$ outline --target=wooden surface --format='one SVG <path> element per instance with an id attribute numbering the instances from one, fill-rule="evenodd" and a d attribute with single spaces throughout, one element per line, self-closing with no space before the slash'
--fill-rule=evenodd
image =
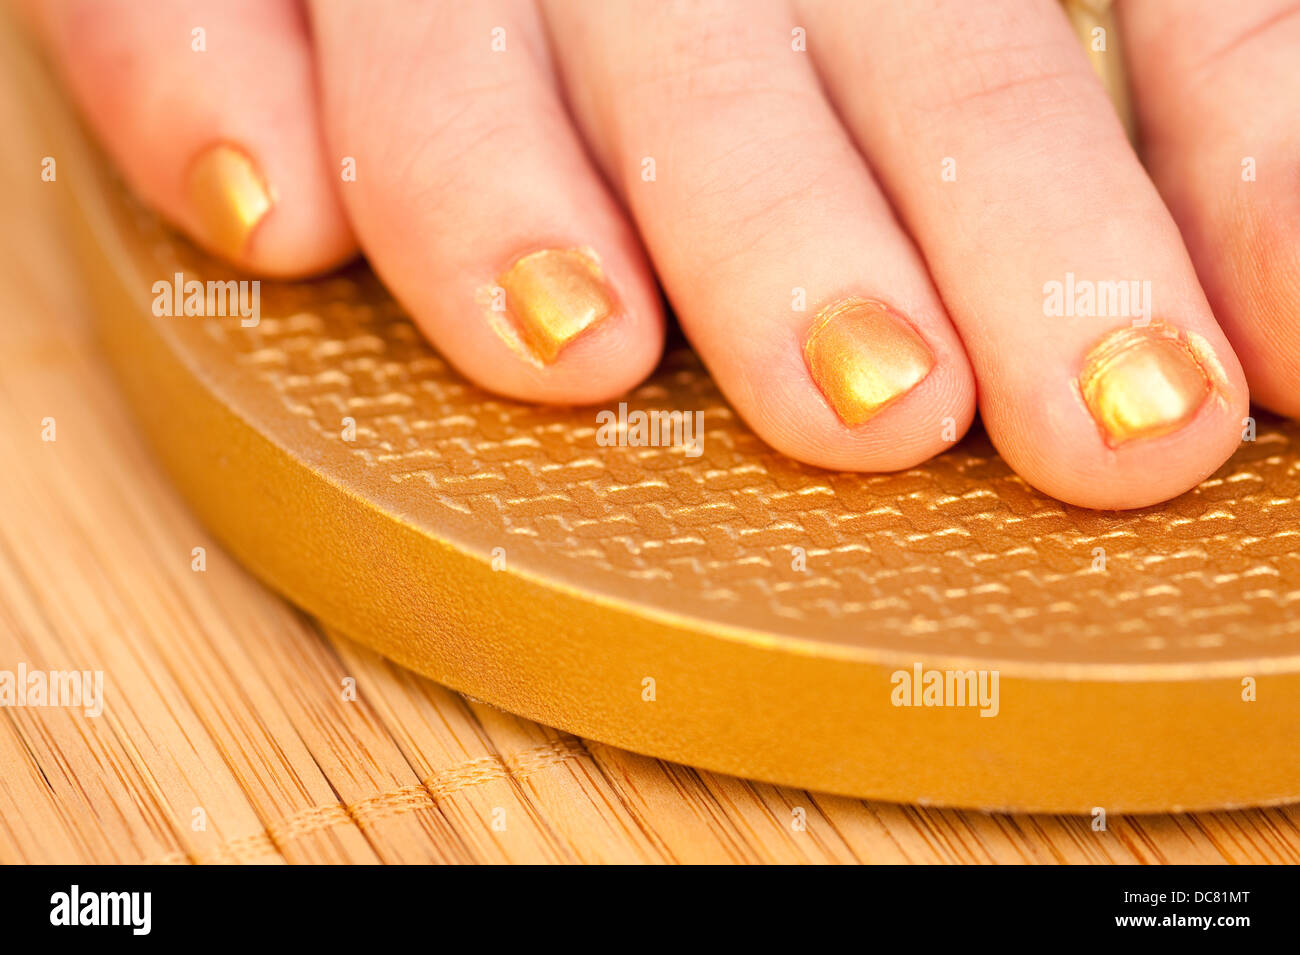
<path id="1" fill-rule="evenodd" d="M 229 560 L 188 513 L 143 446 L 93 338 L 87 302 L 57 225 L 55 183 L 40 182 L 40 159 L 47 153 L 15 88 L 0 85 L 0 127 L 10 132 L 0 154 L 5 186 L 0 200 L 0 669 L 103 669 L 107 706 L 98 719 L 67 709 L 5 707 L 0 713 L 0 862 L 967 862 L 1300 862 L 1300 807 L 1186 816 L 1110 818 L 1105 832 L 1093 831 L 1088 818 L 1004 816 L 880 804 L 782 789 L 662 763 L 546 729 L 453 694 L 313 625 Z M 193 548 L 206 548 L 206 570 L 192 570 Z M 55 418 L 56 441 L 41 440 L 45 418 Z"/>

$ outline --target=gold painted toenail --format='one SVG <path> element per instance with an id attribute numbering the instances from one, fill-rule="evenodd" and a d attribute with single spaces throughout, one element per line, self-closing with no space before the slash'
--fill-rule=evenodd
<path id="1" fill-rule="evenodd" d="M 842 420 L 850 427 L 865 422 L 907 393 L 924 379 L 934 366 L 934 356 L 924 341 L 906 320 L 879 302 L 851 298 L 830 306 L 819 313 L 808 335 L 804 348 L 805 359 L 815 383 Z"/>
<path id="2" fill-rule="evenodd" d="M 1090 351 L 1079 379 L 1082 394 L 1090 412 L 1112 445 L 1135 439 L 1160 436 L 1176 430 L 1193 417 L 1211 391 L 1211 380 L 1206 370 L 1191 349 L 1171 331 L 1156 326 L 1145 328 L 1123 328 L 1105 337 Z"/>
<path id="3" fill-rule="evenodd" d="M 531 351 L 546 364 L 554 362 L 561 350 L 582 334 L 614 312 L 615 301 L 594 258 L 579 250 L 548 249 L 526 255 L 516 260 L 498 281 L 505 294 L 505 306 L 515 322 L 521 338 Z"/>
<path id="4" fill-rule="evenodd" d="M 218 144 L 207 149 L 195 160 L 189 172 L 188 189 L 191 204 L 197 218 L 202 237 L 211 248 L 226 257 L 237 258 L 242 254 L 253 232 L 273 206 L 275 197 L 252 159 L 239 148 L 226 144 Z"/>

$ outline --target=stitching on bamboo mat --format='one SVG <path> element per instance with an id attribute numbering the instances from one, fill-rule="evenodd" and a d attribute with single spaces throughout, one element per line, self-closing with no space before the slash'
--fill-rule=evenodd
<path id="1" fill-rule="evenodd" d="M 582 740 L 576 737 L 564 737 L 553 741 L 549 746 L 542 746 L 513 755 L 504 757 L 505 765 L 516 778 L 522 778 L 574 757 L 587 755 L 586 747 Z"/>
<path id="2" fill-rule="evenodd" d="M 443 799 L 461 790 L 487 782 L 508 777 L 509 773 L 501 758 L 496 755 L 488 755 L 449 768 L 429 776 L 423 784 L 434 800 Z"/>
<path id="3" fill-rule="evenodd" d="M 420 784 L 379 793 L 348 805 L 336 803 L 305 808 L 268 825 L 266 831 L 232 839 L 192 857 L 183 852 L 172 852 L 156 860 L 151 864 L 182 864 L 193 861 L 201 864 L 258 863 L 266 854 L 278 854 L 283 844 L 354 821 L 361 828 L 407 812 L 436 807 L 438 801 L 482 783 L 508 778 L 522 779 L 575 757 L 586 755 L 585 743 L 577 737 L 563 737 L 534 748 L 505 756 L 491 754 L 465 761 L 431 775 Z"/>
<path id="4" fill-rule="evenodd" d="M 347 807 L 348 813 L 358 825 L 364 827 L 384 819 L 420 809 L 436 807 L 436 800 L 421 783 L 396 790 L 381 793 L 352 804 Z"/>
<path id="5" fill-rule="evenodd" d="M 265 861 L 265 856 L 269 855 L 278 856 L 280 851 L 268 833 L 255 833 L 249 835 L 232 839 L 220 844 L 213 849 L 197 853 L 194 860 L 199 864 L 247 864 Z"/>
<path id="6" fill-rule="evenodd" d="M 339 803 L 314 807 L 310 807 L 290 815 L 266 827 L 272 841 L 277 845 L 281 845 L 294 839 L 349 822 L 350 817 L 346 809 Z"/>

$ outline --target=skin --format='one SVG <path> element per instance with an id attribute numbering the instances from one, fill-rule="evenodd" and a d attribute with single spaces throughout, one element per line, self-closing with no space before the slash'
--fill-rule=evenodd
<path id="1" fill-rule="evenodd" d="M 1249 398 L 1284 415 L 1300 415 L 1300 77 L 1300 5 L 1286 0 L 1118 0 L 1144 154 L 1135 154 L 1065 17 L 1054 0 L 658 0 L 478 0 L 473 4 L 381 0 L 173 0 L 167 4 L 48 0 L 28 10 L 74 96 L 134 190 L 176 224 L 198 232 L 183 183 L 196 154 L 215 141 L 236 142 L 258 161 L 279 199 L 235 263 L 257 274 L 303 277 L 330 269 L 361 250 L 436 347 L 477 384 L 521 401 L 607 403 L 644 380 L 660 357 L 665 325 L 659 287 L 728 399 L 761 437 L 785 454 L 822 467 L 878 472 L 915 466 L 960 439 L 978 410 L 998 450 L 1031 485 L 1071 503 L 1104 509 L 1146 506 L 1180 494 L 1212 473 L 1238 447 Z M 1065 276 L 1151 281 L 1158 319 L 1193 337 L 1219 371 L 1215 397 L 1176 432 L 1116 445 L 1104 440 L 1075 383 L 1090 346 L 1130 318 L 1045 318 L 1042 285 Z M 884 301 L 907 317 L 935 354 L 926 380 L 863 425 L 845 426 L 809 376 L 801 345 L 818 308 L 849 295 Z M 476 297 L 518 254 L 547 245 L 592 249 L 622 308 L 544 367 L 524 359 L 482 320 Z M 206 28 L 208 53 L 189 49 L 194 26 Z M 356 158 L 356 182 L 338 176 L 342 156 Z M 505 28 L 506 51 L 491 50 L 493 29 Z M 1257 179 L 1242 181 L 1243 157 L 1255 160 Z M 792 50 L 793 28 L 806 30 L 806 50 Z M 793 308 L 793 289 L 804 289 L 806 309 Z M 939 175 L 950 157 L 956 181 Z"/>

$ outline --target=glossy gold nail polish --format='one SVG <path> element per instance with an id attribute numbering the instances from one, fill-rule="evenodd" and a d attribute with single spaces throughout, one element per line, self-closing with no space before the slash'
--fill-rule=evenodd
<path id="1" fill-rule="evenodd" d="M 525 345 L 544 363 L 551 364 L 568 344 L 614 312 L 615 301 L 595 260 L 588 254 L 578 250 L 550 249 L 529 254 L 517 259 L 498 281 L 505 294 L 505 304 Z"/>
<path id="2" fill-rule="evenodd" d="M 1108 335 L 1090 351 L 1078 380 L 1088 409 L 1112 445 L 1140 438 L 1156 437 L 1176 430 L 1193 417 L 1211 391 L 1211 382 L 1206 370 L 1190 348 L 1171 331 L 1157 326 L 1144 328 L 1125 328 Z"/>
<path id="3" fill-rule="evenodd" d="M 934 366 L 934 356 L 924 341 L 904 318 L 878 302 L 853 298 L 830 306 L 819 314 L 808 335 L 804 348 L 805 359 L 813 379 L 839 417 L 849 426 L 863 423 L 900 398 L 922 381 Z"/>
<path id="4" fill-rule="evenodd" d="M 252 233 L 274 205 L 275 196 L 252 159 L 240 149 L 228 144 L 217 144 L 200 154 L 191 167 L 188 178 L 189 199 L 198 221 L 202 237 L 213 250 L 226 257 L 237 258 L 242 254 Z"/>

